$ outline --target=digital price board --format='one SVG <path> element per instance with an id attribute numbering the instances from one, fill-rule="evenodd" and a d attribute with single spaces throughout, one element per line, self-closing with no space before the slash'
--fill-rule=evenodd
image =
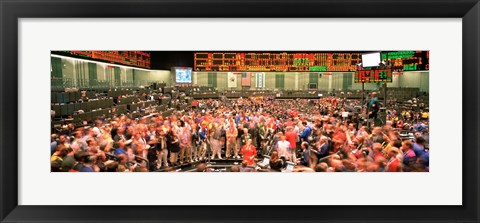
<path id="1" fill-rule="evenodd" d="M 345 53 L 341 52 L 337 53 L 325 52 L 301 52 L 297 53 L 277 52 L 244 52 L 240 53 L 236 52 L 196 52 L 194 59 L 194 69 L 197 71 L 293 71 L 315 72 L 330 71 L 355 71 L 357 64 L 361 62 L 361 53 Z"/>
<path id="2" fill-rule="evenodd" d="M 106 62 L 119 64 L 144 68 L 151 68 L 151 58 L 149 52 L 139 51 L 60 51 L 62 55 L 67 55 L 76 57 L 87 58 Z"/>
<path id="3" fill-rule="evenodd" d="M 355 72 L 354 82 L 357 83 L 377 83 L 381 82 L 382 83 L 391 83 L 392 81 L 392 73 L 393 73 L 391 69 L 382 69 L 380 70 L 360 70 Z"/>
<path id="4" fill-rule="evenodd" d="M 383 52 L 381 55 L 382 60 L 386 60 L 390 61 L 393 65 L 393 71 L 397 72 L 410 71 L 429 70 L 429 51 L 396 51 L 392 52 Z"/>
<path id="5" fill-rule="evenodd" d="M 353 72 L 357 70 L 357 64 L 361 63 L 363 52 L 196 52 L 194 55 L 194 71 L 242 71 L 273 72 L 277 71 L 292 72 Z M 402 53 L 403 51 L 387 52 L 382 53 L 382 58 L 388 59 L 395 63 L 394 67 L 397 71 L 410 70 L 428 70 L 428 51 L 408 51 L 408 53 Z"/>

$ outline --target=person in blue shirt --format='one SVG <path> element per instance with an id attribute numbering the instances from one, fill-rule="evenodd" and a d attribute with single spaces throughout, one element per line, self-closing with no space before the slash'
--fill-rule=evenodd
<path id="1" fill-rule="evenodd" d="M 80 167 L 79 172 L 95 172 L 94 168 L 93 166 L 96 160 L 97 159 L 93 156 L 86 156 L 84 160 L 83 165 Z"/>
<path id="2" fill-rule="evenodd" d="M 51 137 L 51 154 L 49 155 L 53 155 L 58 144 L 56 140 L 56 136 L 57 138 L 56 134 L 52 134 Z"/>
<path id="3" fill-rule="evenodd" d="M 415 124 L 414 126 L 414 130 L 418 132 L 422 132 L 426 131 L 426 130 L 428 127 L 429 126 L 424 123 L 418 123 L 420 124 Z"/>
<path id="4" fill-rule="evenodd" d="M 308 123 L 304 121 L 303 123 L 302 121 L 302 123 L 304 127 L 303 131 L 299 134 L 299 138 L 304 142 L 308 142 L 308 139 L 311 135 L 312 131 L 311 127 L 306 124 Z"/>
<path id="5" fill-rule="evenodd" d="M 417 162 L 423 165 L 428 168 L 429 164 L 429 151 L 427 147 L 426 149 L 426 141 L 424 137 L 420 136 L 418 137 L 417 137 L 414 144 L 413 143 L 413 148 L 412 148 L 415 153 L 417 158 Z"/>
<path id="6" fill-rule="evenodd" d="M 425 142 L 426 142 L 424 138 L 422 137 L 417 137 L 414 144 L 412 148 L 415 153 L 416 157 L 421 157 L 426 153 L 425 148 Z"/>
<path id="7" fill-rule="evenodd" d="M 125 147 L 125 143 L 123 141 L 119 141 L 118 143 L 117 141 L 118 146 L 119 147 L 114 150 L 114 155 L 117 156 L 121 154 L 123 154 L 127 155 L 127 152 L 124 147 Z"/>
<path id="8" fill-rule="evenodd" d="M 305 142 L 301 144 L 302 152 L 302 159 L 300 160 L 300 164 L 307 167 L 309 166 L 309 155 L 308 144 L 309 143 Z"/>
<path id="9" fill-rule="evenodd" d="M 429 151 L 425 151 L 423 154 L 418 160 L 419 163 L 424 165 L 424 166 L 428 168 L 429 166 Z"/>
<path id="10" fill-rule="evenodd" d="M 202 127 L 200 131 L 199 132 L 199 136 L 201 140 L 205 141 L 207 139 L 208 129 L 206 127 Z"/>
<path id="11" fill-rule="evenodd" d="M 200 147 L 198 152 L 199 156 L 199 160 L 203 160 L 206 158 L 207 146 L 208 129 L 207 129 L 206 125 L 202 127 L 201 127 L 199 131 L 198 130 L 198 134 L 200 141 L 199 145 Z"/>
<path id="12" fill-rule="evenodd" d="M 235 124 L 239 125 L 237 124 L 239 123 L 241 118 L 241 114 L 236 114 L 235 119 Z"/>

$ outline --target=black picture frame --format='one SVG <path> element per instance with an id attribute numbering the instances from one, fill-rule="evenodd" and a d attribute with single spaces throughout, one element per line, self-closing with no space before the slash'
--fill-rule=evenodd
<path id="1" fill-rule="evenodd" d="M 98 222 L 102 221 L 115 222 L 388 222 L 479 222 L 479 152 L 478 133 L 479 121 L 478 117 L 479 81 L 479 26 L 480 6 L 477 0 L 413 0 L 409 1 L 395 0 L 264 0 L 255 1 L 221 0 L 145 0 L 141 1 L 129 0 L 112 1 L 70 0 L 0 0 L 1 31 L 0 117 L 0 218 L 2 222 Z M 102 18 L 165 17 L 256 17 L 260 18 L 295 17 L 311 18 L 315 17 L 356 18 L 462 18 L 463 63 L 462 68 L 462 103 L 463 193 L 463 205 L 459 206 L 22 206 L 18 205 L 18 157 L 17 153 L 18 143 L 18 80 L 18 18 L 76 18 L 78 17 Z M 456 113 L 455 105 L 452 105 L 452 116 Z M 40 192 L 54 194 L 54 190 Z"/>

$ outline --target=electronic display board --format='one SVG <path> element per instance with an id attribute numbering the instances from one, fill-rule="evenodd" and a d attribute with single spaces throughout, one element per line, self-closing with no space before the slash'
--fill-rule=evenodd
<path id="1" fill-rule="evenodd" d="M 77 57 L 82 58 L 86 58 L 112 63 L 125 65 L 138 67 L 145 68 L 151 68 L 151 58 L 149 52 L 139 51 L 59 51 L 59 54 Z"/>
<path id="2" fill-rule="evenodd" d="M 377 82 L 386 83 L 391 83 L 392 81 L 392 73 L 393 73 L 391 69 L 382 69 L 380 70 L 360 70 L 355 72 L 354 82 L 357 83 L 379 83 Z"/>
<path id="3" fill-rule="evenodd" d="M 362 62 L 362 55 L 367 52 L 194 52 L 194 71 L 237 71 L 284 72 L 355 72 L 358 64 Z M 390 60 L 394 65 L 394 71 L 401 71 L 428 70 L 428 51 L 394 51 L 381 53 L 382 60 Z"/>
<path id="4" fill-rule="evenodd" d="M 429 70 L 429 51 L 394 51 L 392 52 L 382 52 L 381 56 L 382 60 L 386 60 L 390 61 L 393 65 L 393 71 L 399 72 L 408 71 L 412 71 Z"/>

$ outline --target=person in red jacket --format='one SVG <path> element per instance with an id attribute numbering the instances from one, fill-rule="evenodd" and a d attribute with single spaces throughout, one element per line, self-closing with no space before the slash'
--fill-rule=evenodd
<path id="1" fill-rule="evenodd" d="M 287 127 L 285 135 L 286 140 L 290 143 L 290 151 L 292 155 L 292 161 L 295 162 L 296 162 L 296 146 L 297 134 L 292 126 L 288 126 L 290 127 Z"/>
<path id="2" fill-rule="evenodd" d="M 256 149 L 252 144 L 252 139 L 248 139 L 246 143 L 243 147 L 241 151 L 241 152 L 245 162 L 246 161 L 249 166 L 254 165 L 254 159 L 257 155 L 257 153 Z"/>
<path id="3" fill-rule="evenodd" d="M 388 162 L 386 168 L 388 173 L 389 172 L 402 172 L 402 166 L 401 162 L 397 158 L 398 152 L 399 154 L 399 149 L 395 147 L 391 147 L 390 149 L 389 147 L 387 154 L 388 158 Z"/>

